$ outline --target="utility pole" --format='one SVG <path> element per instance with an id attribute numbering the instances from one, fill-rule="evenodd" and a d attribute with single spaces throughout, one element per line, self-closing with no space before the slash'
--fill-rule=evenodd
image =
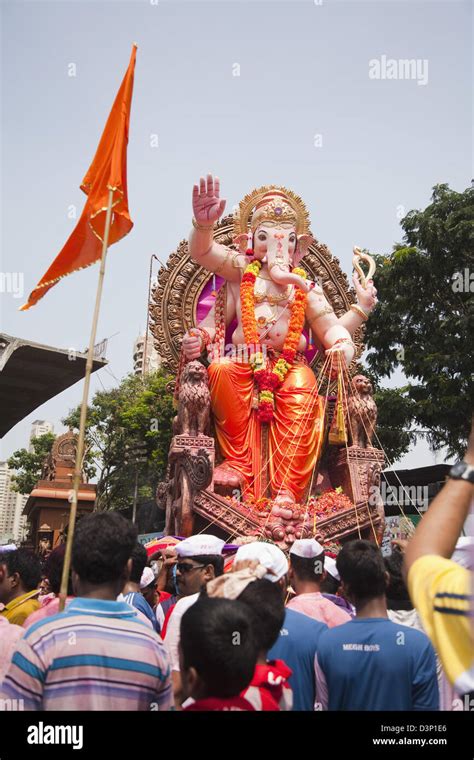
<path id="1" fill-rule="evenodd" d="M 139 475 L 140 465 L 146 463 L 148 460 L 147 446 L 146 442 L 133 442 L 125 446 L 126 452 L 124 462 L 127 465 L 132 463 L 135 467 L 135 480 L 133 502 L 132 521 L 135 525 L 136 522 L 136 515 L 138 500 L 138 495 Z"/>

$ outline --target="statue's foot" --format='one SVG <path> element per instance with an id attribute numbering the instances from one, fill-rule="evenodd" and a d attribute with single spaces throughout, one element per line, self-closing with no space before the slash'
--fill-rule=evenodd
<path id="1" fill-rule="evenodd" d="M 276 496 L 273 501 L 274 505 L 280 508 L 291 509 L 295 504 L 295 497 L 291 491 L 285 489 L 281 489 Z"/>
<path id="2" fill-rule="evenodd" d="M 214 485 L 230 488 L 241 488 L 243 484 L 243 476 L 224 462 L 223 462 L 214 469 L 213 477 Z"/>
<path id="3" fill-rule="evenodd" d="M 294 515 L 295 499 L 293 494 L 289 490 L 281 489 L 274 498 L 271 512 L 273 516 L 285 520 L 289 520 L 293 519 Z"/>

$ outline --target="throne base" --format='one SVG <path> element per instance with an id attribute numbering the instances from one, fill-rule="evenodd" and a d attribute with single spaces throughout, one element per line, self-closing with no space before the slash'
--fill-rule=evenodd
<path id="1" fill-rule="evenodd" d="M 209 437 L 177 435 L 173 439 L 170 451 L 170 489 L 168 493 L 166 533 L 185 537 L 197 532 L 209 532 L 223 538 L 230 544 L 237 537 L 252 536 L 272 541 L 287 551 L 296 539 L 314 537 L 322 543 L 347 541 L 353 538 L 365 538 L 380 543 L 384 527 L 383 506 L 379 491 L 380 475 L 384 462 L 383 452 L 377 449 L 364 449 L 352 446 L 333 450 L 329 458 L 328 469 L 333 488 L 341 486 L 353 505 L 323 518 L 306 513 L 303 505 L 285 508 L 270 505 L 269 511 L 261 512 L 214 489 L 212 474 L 215 460 L 214 439 Z"/>
<path id="2" fill-rule="evenodd" d="M 317 518 L 305 515 L 303 510 L 292 511 L 291 517 L 274 516 L 271 512 L 262 514 L 254 511 L 245 506 L 206 489 L 196 494 L 193 503 L 194 514 L 198 517 L 200 531 L 213 533 L 231 543 L 237 538 L 251 536 L 272 541 L 287 551 L 296 539 L 314 537 L 323 544 L 335 541 L 342 543 L 353 538 L 374 538 L 374 531 L 379 532 L 381 518 L 376 505 L 371 506 L 366 503 L 360 503 L 350 508 L 340 511 L 329 517 Z"/>

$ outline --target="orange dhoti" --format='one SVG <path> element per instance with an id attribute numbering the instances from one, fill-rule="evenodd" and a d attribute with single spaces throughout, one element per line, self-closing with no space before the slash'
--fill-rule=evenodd
<path id="1" fill-rule="evenodd" d="M 250 495 L 259 498 L 265 495 L 265 471 L 268 462 L 268 473 L 272 496 L 276 496 L 280 490 L 290 490 L 298 503 L 303 500 L 315 465 L 319 457 L 324 429 L 322 399 L 318 396 L 316 379 L 311 368 L 302 362 L 295 362 L 288 372 L 282 385 L 274 392 L 275 400 L 274 419 L 269 423 L 259 423 L 256 411 L 252 406 L 254 391 L 253 373 L 249 364 L 227 359 L 221 359 L 210 364 L 208 370 L 212 409 L 220 448 L 227 464 L 242 475 L 246 484 L 243 495 L 244 500 Z M 268 427 L 268 452 L 262 448 L 262 427 Z"/>

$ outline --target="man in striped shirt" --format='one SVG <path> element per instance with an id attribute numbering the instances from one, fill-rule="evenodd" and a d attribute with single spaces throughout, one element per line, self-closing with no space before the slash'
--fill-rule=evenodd
<path id="1" fill-rule="evenodd" d="M 137 536 L 134 526 L 117 512 L 93 513 L 81 519 L 77 526 L 72 555 L 72 579 L 76 597 L 63 613 L 54 615 L 31 626 L 19 642 L 1 689 L 1 697 L 9 699 L 22 699 L 26 710 L 170 710 L 172 700 L 169 658 L 160 637 L 138 618 L 136 609 L 115 599 L 129 577 L 131 564 L 130 558 Z"/>

